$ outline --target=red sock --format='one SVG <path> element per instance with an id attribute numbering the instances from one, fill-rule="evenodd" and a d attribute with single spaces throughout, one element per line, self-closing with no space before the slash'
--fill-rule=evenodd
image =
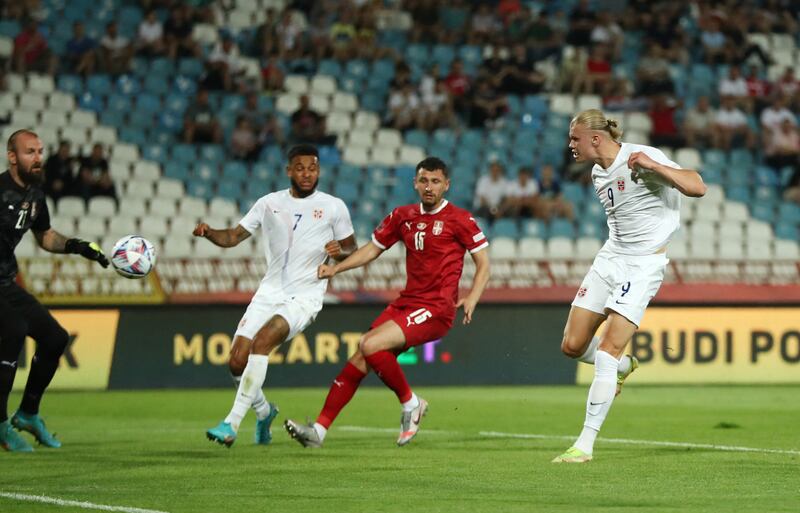
<path id="1" fill-rule="evenodd" d="M 335 379 L 330 389 L 323 407 L 316 421 L 327 429 L 328 429 L 340 412 L 349 402 L 352 398 L 366 374 L 348 361 L 340 373 Z"/>
<path id="2" fill-rule="evenodd" d="M 366 361 L 384 383 L 395 392 L 401 403 L 406 402 L 412 398 L 412 393 L 404 374 L 397 360 L 397 356 L 388 351 L 380 351 L 365 357 Z"/>

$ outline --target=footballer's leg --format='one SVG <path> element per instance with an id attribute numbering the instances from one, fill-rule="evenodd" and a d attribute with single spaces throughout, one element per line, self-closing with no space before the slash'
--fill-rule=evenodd
<path id="1" fill-rule="evenodd" d="M 357 350 L 350 358 L 342 370 L 333 381 L 321 411 L 313 424 L 303 424 L 290 419 L 285 421 L 284 426 L 291 437 L 306 447 L 317 448 L 321 446 L 331 425 L 341 411 L 349 402 L 355 394 L 361 383 L 368 373 L 368 367 L 361 351 Z"/>
<path id="2" fill-rule="evenodd" d="M 241 378 L 232 409 L 226 418 L 217 426 L 207 431 L 207 438 L 230 447 L 235 441 L 241 421 L 249 408 L 253 405 L 264 382 L 267 370 L 269 353 L 284 341 L 289 334 L 290 328 L 286 319 L 280 315 L 274 315 L 269 320 L 258 332 L 253 339 L 249 356 Z"/>
<path id="3" fill-rule="evenodd" d="M 411 389 L 397 360 L 397 352 L 406 346 L 406 335 L 395 320 L 389 320 L 363 335 L 359 345 L 367 363 L 384 383 L 394 391 L 402 405 L 401 426 L 400 436 L 397 441 L 398 445 L 405 445 L 413 439 L 417 432 L 422 418 L 427 411 L 428 406 L 427 401 L 418 397 Z"/>
<path id="4" fill-rule="evenodd" d="M 625 347 L 637 329 L 636 325 L 619 313 L 610 311 L 608 316 L 606 328 L 601 338 L 595 359 L 595 373 L 587 401 L 584 428 L 574 445 L 563 454 L 555 458 L 552 462 L 576 463 L 590 461 L 592 457 L 594 442 L 614 400 L 617 382 L 617 374 L 619 367 L 619 359 Z"/>
<path id="5" fill-rule="evenodd" d="M 271 427 L 272 422 L 277 415 L 279 411 L 276 405 L 267 401 L 262 389 L 258 389 L 253 403 L 251 406 L 255 412 L 257 417 L 255 439 L 256 444 L 266 445 L 272 441 Z M 251 350 L 252 340 L 242 335 L 236 335 L 231 350 L 229 361 L 229 368 L 234 382 L 238 388 L 241 382 L 241 377 L 246 367 Z"/>
<path id="6" fill-rule="evenodd" d="M 567 322 L 565 327 L 561 345 L 562 352 L 569 357 L 587 363 L 594 364 L 595 356 L 600 340 L 595 334 L 606 317 L 605 315 L 582 307 L 573 305 L 570 310 Z"/>

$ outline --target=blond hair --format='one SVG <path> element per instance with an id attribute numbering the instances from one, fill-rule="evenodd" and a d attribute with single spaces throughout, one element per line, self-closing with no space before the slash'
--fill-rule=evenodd
<path id="1" fill-rule="evenodd" d="M 579 124 L 591 130 L 606 131 L 615 142 L 620 142 L 623 132 L 617 120 L 606 117 L 604 113 L 598 109 L 589 109 L 581 112 L 572 119 L 570 125 L 574 125 Z"/>

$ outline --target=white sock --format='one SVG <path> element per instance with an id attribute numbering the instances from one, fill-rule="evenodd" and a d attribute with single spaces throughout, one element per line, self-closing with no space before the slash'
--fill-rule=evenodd
<path id="1" fill-rule="evenodd" d="M 268 355 L 250 354 L 247 365 L 242 375 L 232 409 L 224 421 L 230 423 L 234 431 L 238 431 L 240 423 L 247 411 L 254 403 L 259 391 L 263 395 L 261 388 L 265 380 L 268 364 Z"/>
<path id="2" fill-rule="evenodd" d="M 419 406 L 419 402 L 418 398 L 415 393 L 412 392 L 412 395 L 410 399 L 402 404 L 403 411 L 409 411 L 409 412 L 413 410 Z"/>
<path id="3" fill-rule="evenodd" d="M 268 401 L 267 401 L 262 389 L 257 390 L 257 395 L 252 406 L 255 412 L 258 419 L 263 420 L 270 414 L 271 408 Z M 232 378 L 237 387 L 237 389 L 241 381 L 241 376 L 233 376 L 232 374 Z"/>
<path id="4" fill-rule="evenodd" d="M 600 341 L 599 337 L 594 336 L 590 342 L 585 352 L 579 357 L 577 359 L 582 362 L 590 364 L 594 364 L 596 356 L 597 348 Z"/>
<path id="5" fill-rule="evenodd" d="M 313 427 L 317 434 L 319 438 L 320 442 L 324 441 L 327 432 L 327 428 L 318 423 L 314 423 Z"/>
<path id="6" fill-rule="evenodd" d="M 594 441 L 609 411 L 615 395 L 617 374 L 619 361 L 606 351 L 600 350 L 596 352 L 595 367 L 595 376 L 590 389 L 587 401 L 584 429 L 579 438 L 574 445 L 587 454 L 592 454 Z"/>
<path id="7" fill-rule="evenodd" d="M 631 365 L 631 359 L 630 355 L 624 355 L 620 358 L 617 372 L 620 374 L 624 374 L 630 371 Z"/>

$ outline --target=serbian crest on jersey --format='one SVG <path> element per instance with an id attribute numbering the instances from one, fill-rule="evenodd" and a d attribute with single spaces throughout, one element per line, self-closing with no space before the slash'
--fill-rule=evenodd
<path id="1" fill-rule="evenodd" d="M 323 215 L 323 209 L 314 209 L 313 212 L 313 218 L 316 219 L 322 219 Z"/>
<path id="2" fill-rule="evenodd" d="M 577 293 L 577 297 L 583 297 L 586 295 L 587 289 L 584 287 L 580 287 Z"/>
<path id="3" fill-rule="evenodd" d="M 617 182 L 617 187 L 620 192 L 624 191 L 625 189 L 625 182 L 624 178 L 622 179 L 618 179 Z"/>
<path id="4" fill-rule="evenodd" d="M 443 229 L 444 222 L 442 221 L 435 221 L 433 225 L 433 227 L 432 231 L 433 235 L 439 235 L 442 233 Z"/>

